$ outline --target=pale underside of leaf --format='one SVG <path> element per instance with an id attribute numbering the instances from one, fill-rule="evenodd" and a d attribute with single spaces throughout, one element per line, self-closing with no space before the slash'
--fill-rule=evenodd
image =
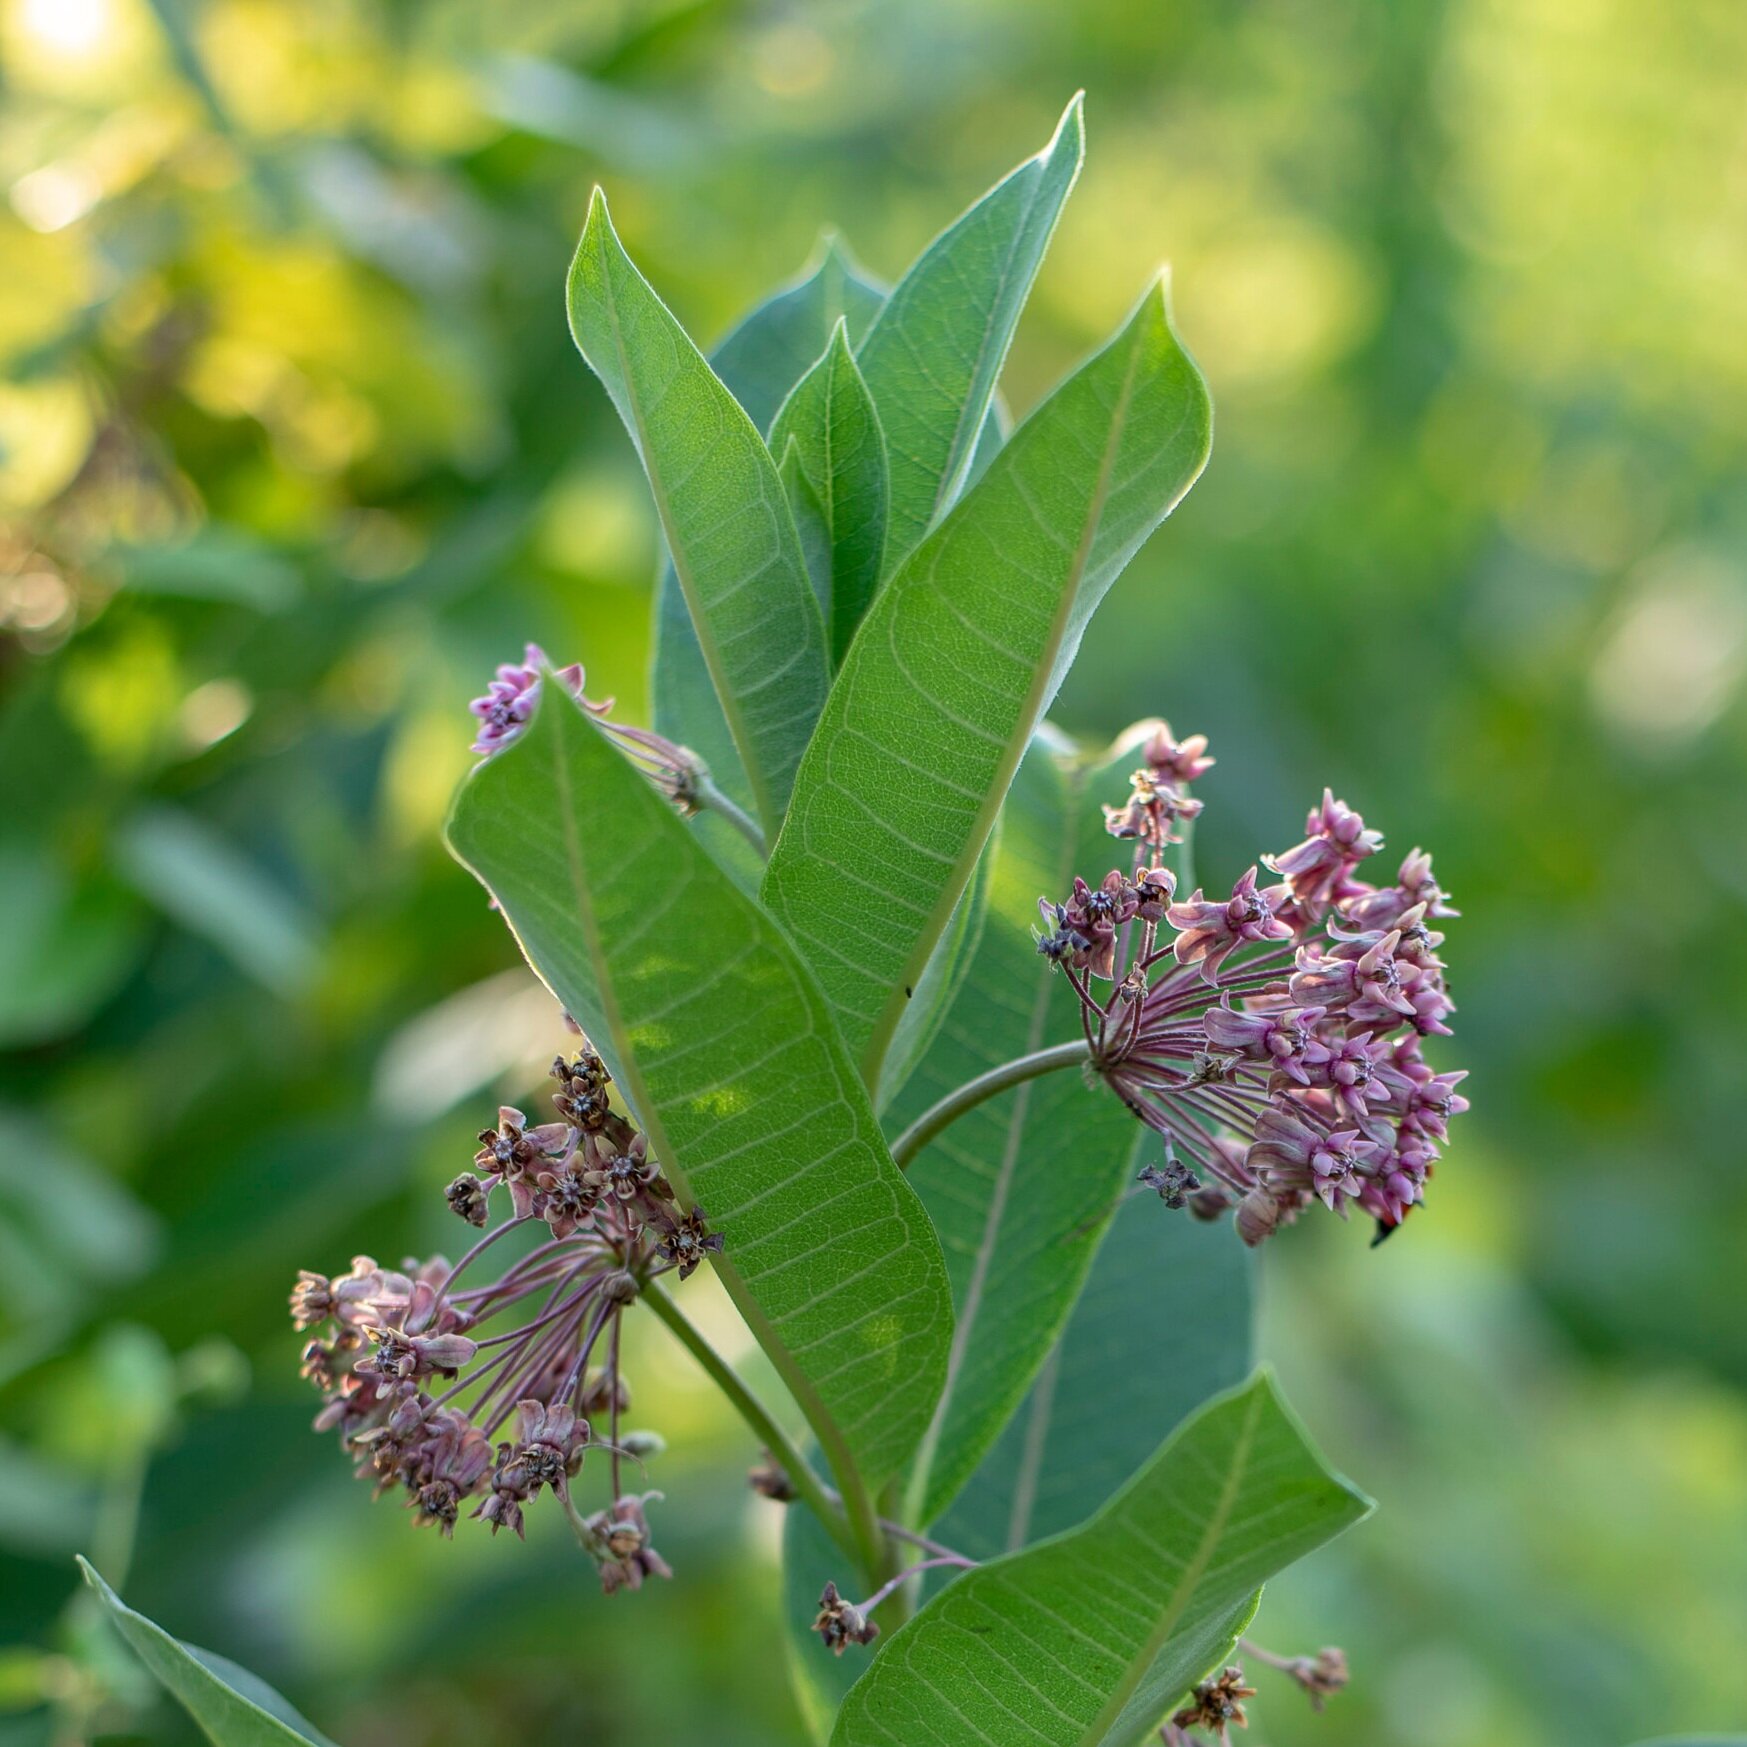
<path id="1" fill-rule="evenodd" d="M 546 699 L 520 741 L 479 768 L 459 793 L 448 831 L 452 848 L 496 897 L 532 966 L 595 1039 L 683 1197 L 700 1204 L 728 1242 L 717 1271 L 808 1417 L 835 1471 L 852 1462 L 874 1483 L 908 1459 L 933 1407 L 950 1338 L 951 1303 L 937 1241 L 918 1200 L 892 1162 L 815 984 L 774 923 L 726 878 L 667 805 L 560 691 Z"/>
<path id="2" fill-rule="evenodd" d="M 1119 1495 L 1082 1527 L 959 1577 L 893 1637 L 846 1699 L 832 1738 L 833 1747 L 1125 1747 L 1140 1741 L 1200 1675 L 1226 1652 L 1252 1613 L 1256 1591 L 1269 1576 L 1330 1538 L 1365 1512 L 1366 1501 L 1322 1469 L 1264 1376 L 1209 1404 L 1185 1424 Z"/>
<path id="3" fill-rule="evenodd" d="M 967 882 L 1019 760 L 1048 702 L 1065 644 L 1140 544 L 1187 490 L 1206 460 L 1210 417 L 1202 380 L 1171 334 L 1162 298 L 1150 293 L 1120 335 L 1022 424 L 985 475 L 883 588 L 850 651 L 798 774 L 794 799 L 762 888 L 765 902 L 786 924 L 819 975 L 866 1081 L 875 1086 L 902 1008 Z"/>

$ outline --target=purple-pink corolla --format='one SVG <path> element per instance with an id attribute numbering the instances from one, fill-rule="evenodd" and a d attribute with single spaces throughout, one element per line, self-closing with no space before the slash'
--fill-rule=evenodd
<path id="1" fill-rule="evenodd" d="M 473 1166 L 450 1183 L 445 1198 L 466 1225 L 487 1229 L 454 1264 L 440 1256 L 391 1270 L 362 1255 L 337 1279 L 302 1271 L 290 1295 L 294 1324 L 312 1336 L 303 1350 L 303 1372 L 325 1396 L 316 1428 L 338 1431 L 359 1472 L 381 1492 L 400 1486 L 418 1520 L 450 1533 L 466 1500 L 489 1529 L 523 1534 L 526 1508 L 546 1489 L 555 1495 L 610 1592 L 668 1571 L 649 1543 L 643 1498 L 626 1496 L 620 1483 L 622 1457 L 640 1458 L 648 1443 L 619 1429 L 630 1395 L 619 1364 L 622 1313 L 655 1281 L 672 1274 L 682 1281 L 724 1246 L 698 1206 L 681 1209 L 643 1133 L 614 1107 L 606 1065 L 586 1043 L 574 1058 L 553 1063 L 555 1122 L 531 1123 L 521 1109 L 501 1106 L 496 1125 L 481 1131 Z M 589 1524 L 571 1505 L 570 1486 L 589 1451 L 600 1449 L 615 1508 Z M 488 1251 L 503 1266 L 483 1279 L 475 1265 Z M 526 1226 L 520 1250 L 493 1246 Z M 490 1226 L 494 1200 L 509 1216 Z M 513 1434 L 494 1444 L 513 1417 Z M 598 1437 L 589 1416 L 606 1422 Z"/>
<path id="2" fill-rule="evenodd" d="M 1435 922 L 1458 915 L 1417 847 L 1401 864 L 1395 883 L 1374 887 L 1357 872 L 1380 852 L 1383 837 L 1329 790 L 1308 817 L 1306 839 L 1281 855 L 1260 858 L 1281 880 L 1264 887 L 1252 865 L 1224 899 L 1199 891 L 1174 902 L 1172 871 L 1149 865 L 1202 805 L 1187 786 L 1211 764 L 1200 736 L 1179 742 L 1162 727 L 1146 739 L 1127 803 L 1103 809 L 1111 836 L 1136 843 L 1132 863 L 1093 882 L 1077 877 L 1065 901 L 1042 899 L 1038 950 L 1070 980 L 1079 998 L 1092 1067 L 1132 1113 L 1166 1140 L 1166 1167 L 1149 1166 L 1141 1180 L 1166 1202 L 1211 1218 L 1235 1207 L 1237 1231 L 1253 1245 L 1318 1202 L 1345 1216 L 1355 1206 L 1376 1220 L 1381 1239 L 1422 1202 L 1452 1118 L 1466 1109 L 1461 1071 L 1437 1072 L 1421 1055 L 1423 1038 L 1448 1034 L 1453 1013 Z"/>
<path id="3" fill-rule="evenodd" d="M 501 750 L 516 738 L 533 715 L 539 697 L 542 680 L 550 665 L 541 647 L 529 643 L 521 664 L 500 664 L 484 695 L 471 701 L 468 708 L 480 724 L 471 750 L 487 756 Z M 579 703 L 583 697 L 584 670 L 578 663 L 553 671 L 553 676 Z"/>

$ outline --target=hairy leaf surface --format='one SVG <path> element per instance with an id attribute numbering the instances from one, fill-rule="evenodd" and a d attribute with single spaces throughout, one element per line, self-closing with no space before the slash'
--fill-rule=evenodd
<path id="1" fill-rule="evenodd" d="M 1252 1613 L 1260 1584 L 1365 1514 L 1366 1501 L 1324 1469 L 1286 1412 L 1269 1378 L 1263 1376 L 1206 1406 L 1181 1428 L 1122 1492 L 1080 1528 L 962 1575 L 895 1634 L 845 1700 L 831 1741 L 834 1747 L 1129 1747 L 1143 1739 L 1196 1679 L 1227 1652 Z"/>
<path id="2" fill-rule="evenodd" d="M 626 255 L 613 230 L 603 195 L 597 189 L 570 273 L 567 302 L 575 341 L 611 396 L 639 450 L 708 671 L 736 748 L 757 814 L 772 835 L 783 817 L 795 771 L 830 682 L 825 632 L 782 485 L 758 430 Z"/>
<path id="3" fill-rule="evenodd" d="M 1011 779 L 1087 617 L 1121 569 L 1200 473 L 1209 445 L 1210 411 L 1201 377 L 1172 334 L 1161 290 L 1149 293 L 1114 341 L 1055 392 L 1014 434 L 977 483 L 880 592 L 849 652 L 801 767 L 788 817 L 772 855 L 762 894 L 813 962 L 867 1083 L 876 1085 L 900 1013 L 964 889 Z"/>
<path id="4" fill-rule="evenodd" d="M 772 920 L 728 880 L 669 807 L 568 697 L 548 683 L 546 698 L 519 742 L 481 765 L 461 788 L 449 826 L 450 846 L 496 897 L 531 964 L 595 1039 L 683 1197 L 700 1202 L 728 1242 L 717 1271 L 812 1424 L 836 1473 L 850 1457 L 873 1484 L 907 1460 L 926 1424 L 944 1369 L 952 1310 L 937 1238 L 915 1194 L 894 1166 L 816 984 Z"/>

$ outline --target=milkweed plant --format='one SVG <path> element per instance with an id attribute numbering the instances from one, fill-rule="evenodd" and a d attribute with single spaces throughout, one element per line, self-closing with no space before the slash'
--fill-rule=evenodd
<path id="1" fill-rule="evenodd" d="M 1110 341 L 1011 431 L 996 392 L 1004 354 L 1084 155 L 1077 98 L 1049 144 L 975 204 L 887 292 L 829 237 L 802 278 L 760 305 L 706 359 L 625 254 L 597 190 L 567 283 L 570 328 L 642 457 L 665 537 L 650 727 L 623 722 L 537 647 L 500 667 L 474 705 L 478 762 L 459 789 L 447 832 L 575 1033 L 545 1087 L 492 1115 L 448 1189 L 457 1253 L 299 1276 L 291 1305 L 319 1415 L 361 1477 L 437 1531 L 522 1535 L 530 1512 L 562 1516 L 607 1596 L 663 1579 L 660 1401 L 633 1400 L 620 1335 L 638 1315 L 664 1322 L 744 1420 L 751 1486 L 784 1515 L 785 1608 L 802 1711 L 831 1747 L 1223 1741 L 1267 1668 L 1321 1703 L 1348 1678 L 1338 1649 L 1285 1655 L 1247 1637 L 1264 1581 L 1359 1518 L 1367 1503 L 1320 1463 L 1265 1373 L 1250 1374 L 1248 1252 L 1306 1217 L 1355 1218 L 1381 1241 L 1418 1219 L 1463 1096 L 1438 1055 L 1453 1013 L 1440 954 L 1453 909 L 1422 850 L 1387 856 L 1381 834 L 1325 789 L 1299 838 L 1217 884 L 1192 871 L 1193 826 L 1217 780 L 1206 740 L 1151 719 L 1099 752 L 1077 746 L 1046 719 L 1092 612 L 1207 462 L 1212 408 L 1156 282 Z M 794 1403 L 774 1412 L 711 1343 L 687 1307 L 689 1279 L 713 1269 Z"/>

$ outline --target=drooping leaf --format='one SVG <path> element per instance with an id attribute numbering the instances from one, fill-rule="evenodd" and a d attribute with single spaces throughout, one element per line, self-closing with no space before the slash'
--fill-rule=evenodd
<path id="1" fill-rule="evenodd" d="M 257 1677 L 224 1658 L 179 1642 L 150 1620 L 126 1606 L 90 1564 L 81 1557 L 78 1562 L 88 1584 L 132 1650 L 151 1673 L 182 1706 L 217 1747 L 333 1747 L 332 1743 L 297 1713 L 292 1706 Z"/>
<path id="2" fill-rule="evenodd" d="M 888 485 L 885 444 L 873 402 L 851 350 L 846 324 L 840 320 L 823 354 L 784 402 L 771 427 L 769 450 L 786 464 L 791 451 L 822 519 L 830 556 L 829 610 L 826 615 L 834 664 L 840 662 L 878 584 L 886 531 Z"/>
<path id="3" fill-rule="evenodd" d="M 674 566 L 757 813 L 770 835 L 781 821 L 797 765 L 830 683 L 825 631 L 776 469 L 756 427 L 625 254 L 598 188 L 568 278 L 568 304 L 575 343 L 608 390 L 642 457 Z"/>
<path id="4" fill-rule="evenodd" d="M 1193 482 L 1207 458 L 1211 414 L 1201 377 L 1172 334 L 1161 290 L 1150 292 L 1113 342 L 1066 382 L 1017 430 L 981 479 L 882 589 L 849 652 L 801 767 L 790 811 L 763 884 L 763 897 L 812 960 L 866 1081 L 875 1086 L 899 1017 L 970 876 L 1015 770 L 1091 612 L 1127 561 Z"/>
<path id="5" fill-rule="evenodd" d="M 943 1542 L 975 1558 L 990 1558 L 1062 1532 L 1104 1503 L 1199 1403 L 1242 1380 L 1253 1364 L 1253 1269 L 1250 1256 L 1227 1226 L 1209 1227 L 1143 1193 L 1124 1200 L 1106 1233 L 1066 1327 L 1022 1405 L 934 1531 Z"/>
<path id="6" fill-rule="evenodd" d="M 1321 1467 L 1265 1375 L 1209 1404 L 1182 1426 L 1128 1486 L 1080 1528 L 962 1575 L 895 1634 L 848 1696 L 831 1739 L 834 1747 L 1018 1747 L 1130 1747 L 1143 1739 L 1196 1679 L 1227 1652 L 1252 1613 L 1260 1584 L 1364 1515 L 1367 1501 Z"/>
<path id="7" fill-rule="evenodd" d="M 1084 156 L 1082 99 L 1073 98 L 1048 145 L 984 196 L 926 249 L 891 294 L 858 351 L 858 359 L 885 432 L 891 479 L 886 568 L 890 572 L 927 532 L 963 486 L 1020 314 Z"/>
<path id="8" fill-rule="evenodd" d="M 908 1174 L 939 1230 L 953 1286 L 956 1324 L 945 1389 L 910 1479 L 912 1505 L 921 1522 L 936 1519 L 990 1448 L 1057 1339 L 1124 1188 L 1130 1183 L 1142 1131 L 1113 1095 L 1088 1088 L 1080 1071 L 1068 1069 L 1017 1086 L 965 1113 L 917 1156 Z M 1077 870 L 1093 880 L 1130 855 L 1105 833 L 1097 801 L 1111 790 L 1119 797 L 1131 753 L 1091 767 L 1070 763 L 1069 748 L 1047 727 L 1033 741 L 1006 799 L 990 873 L 991 903 L 976 956 L 934 1045 L 893 1107 L 887 1126 L 896 1133 L 952 1090 L 994 1067 L 1079 1035 L 1078 1004 L 1070 984 L 1038 957 L 1032 931 L 1039 895 L 1062 896 Z"/>
<path id="9" fill-rule="evenodd" d="M 884 301 L 884 291 L 869 278 L 834 235 L 826 235 L 799 278 L 752 311 L 714 350 L 709 362 L 760 432 L 766 432 L 784 398 L 820 355 L 839 319 L 845 320 L 851 341 L 858 341 Z M 707 762 L 717 785 L 744 809 L 754 809 L 753 796 L 712 684 L 676 572 L 667 561 L 658 588 L 651 693 L 655 729 L 694 751 Z M 763 870 L 744 841 L 721 818 L 706 812 L 694 824 L 717 857 L 751 891 Z"/>
<path id="10" fill-rule="evenodd" d="M 668 806 L 561 691 L 547 698 L 519 742 L 480 766 L 462 787 L 449 823 L 450 846 L 496 897 L 530 962 L 600 1047 L 685 1200 L 700 1202 L 728 1242 L 717 1270 L 802 1408 L 839 1476 L 848 1456 L 874 1484 L 907 1460 L 926 1423 L 944 1368 L 952 1310 L 937 1238 L 915 1194 L 894 1166 L 817 986 L 771 919 L 734 887 Z"/>

